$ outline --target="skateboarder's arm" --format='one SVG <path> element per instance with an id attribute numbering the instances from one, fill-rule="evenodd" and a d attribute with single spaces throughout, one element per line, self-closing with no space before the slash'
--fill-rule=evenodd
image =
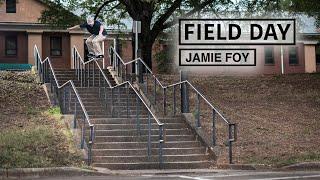
<path id="1" fill-rule="evenodd" d="M 99 36 L 103 36 L 103 34 L 104 28 L 102 24 L 100 26 Z"/>

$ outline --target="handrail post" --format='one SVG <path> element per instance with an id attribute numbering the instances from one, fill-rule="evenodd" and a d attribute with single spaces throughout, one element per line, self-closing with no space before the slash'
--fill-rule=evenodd
<path id="1" fill-rule="evenodd" d="M 127 66 L 125 66 L 125 80 L 126 82 L 128 78 L 127 77 Z"/>
<path id="2" fill-rule="evenodd" d="M 166 88 L 163 88 L 163 108 L 164 116 L 166 116 Z"/>
<path id="3" fill-rule="evenodd" d="M 68 90 L 69 90 L 68 93 L 68 107 L 67 112 L 70 112 L 71 104 L 71 87 L 69 87 Z"/>
<path id="4" fill-rule="evenodd" d="M 85 135 L 85 117 L 83 113 L 83 117 L 81 131 L 81 144 L 80 148 L 83 149 L 84 149 Z"/>
<path id="5" fill-rule="evenodd" d="M 212 113 L 212 146 L 216 146 L 216 129 L 215 120 L 216 112 L 213 108 Z"/>
<path id="6" fill-rule="evenodd" d="M 88 63 L 87 77 L 87 83 L 88 83 L 87 87 L 90 87 L 90 63 Z"/>
<path id="7" fill-rule="evenodd" d="M 151 123 L 150 112 L 148 112 L 148 144 L 147 146 L 148 160 L 152 159 L 151 158 Z"/>
<path id="8" fill-rule="evenodd" d="M 155 76 L 154 79 L 154 105 L 156 102 L 156 93 L 157 89 L 156 91 L 157 86 L 157 82 Z"/>
<path id="9" fill-rule="evenodd" d="M 75 129 L 77 126 L 77 118 L 76 120 L 77 116 L 77 103 L 75 100 L 74 107 L 74 121 L 73 128 Z"/>
<path id="10" fill-rule="evenodd" d="M 111 117 L 113 117 L 114 111 L 113 113 L 114 109 L 114 103 L 113 92 L 113 88 L 111 88 Z"/>
<path id="11" fill-rule="evenodd" d="M 90 134 L 89 138 L 88 151 L 88 165 L 90 165 L 92 161 L 92 150 L 94 135 L 94 126 L 92 125 L 90 125 Z"/>
<path id="12" fill-rule="evenodd" d="M 81 73 L 80 76 L 81 87 L 83 87 L 83 66 L 84 65 L 80 64 L 80 69 L 81 67 L 80 72 Z"/>
<path id="13" fill-rule="evenodd" d="M 93 85 L 91 86 L 95 87 L 95 68 L 94 64 L 95 66 L 94 62 L 92 62 L 93 68 L 92 67 L 93 71 Z"/>
<path id="14" fill-rule="evenodd" d="M 99 90 L 99 96 L 101 99 L 101 72 L 97 72 L 99 73 L 99 81 L 98 85 L 99 87 L 98 86 Z M 105 86 L 105 81 L 103 81 L 104 83 L 104 88 Z"/>
<path id="15" fill-rule="evenodd" d="M 229 129 L 228 127 L 229 133 L 228 141 L 229 149 L 229 163 L 232 164 L 233 164 L 233 157 L 232 144 L 235 140 L 236 142 L 237 136 L 237 128 L 236 124 L 232 123 L 229 123 L 228 125 Z"/>
<path id="16" fill-rule="evenodd" d="M 164 144 L 163 135 L 163 125 L 159 125 L 159 168 L 162 169 L 163 169 L 163 142 Z"/>
<path id="17" fill-rule="evenodd" d="M 173 114 L 175 117 L 176 113 L 176 86 L 173 86 Z"/>
<path id="18" fill-rule="evenodd" d="M 200 118 L 200 96 L 197 92 L 197 105 L 196 120 L 196 125 L 199 129 L 201 127 Z"/>
<path id="19" fill-rule="evenodd" d="M 140 107 L 139 101 L 140 103 L 138 96 L 136 96 L 136 118 L 137 130 L 139 137 L 141 134 L 141 129 L 140 125 L 139 112 L 140 114 L 139 110 L 140 112 L 139 107 L 140 109 L 139 105 Z"/>
<path id="20" fill-rule="evenodd" d="M 228 128 L 229 136 L 228 134 L 229 137 L 228 142 L 229 150 L 228 148 L 229 152 L 229 164 L 233 164 L 232 153 L 232 139 L 231 141 L 232 137 L 232 126 L 230 123 Z"/>
<path id="21" fill-rule="evenodd" d="M 127 112 L 127 119 L 129 116 L 129 86 L 128 88 L 127 86 L 126 91 L 127 97 L 126 95 L 127 99 L 126 97 Z"/>

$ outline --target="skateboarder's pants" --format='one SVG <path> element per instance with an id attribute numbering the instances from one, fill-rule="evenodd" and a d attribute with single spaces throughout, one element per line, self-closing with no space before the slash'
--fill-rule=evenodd
<path id="1" fill-rule="evenodd" d="M 88 38 L 87 38 L 86 42 L 88 49 L 89 53 L 97 55 L 103 55 L 103 52 L 101 48 L 101 42 L 103 42 L 106 38 L 105 36 L 93 35 L 92 35 Z"/>

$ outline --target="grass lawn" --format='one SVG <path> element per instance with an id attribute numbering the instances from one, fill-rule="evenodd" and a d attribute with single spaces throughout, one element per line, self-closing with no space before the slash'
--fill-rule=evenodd
<path id="1" fill-rule="evenodd" d="M 319 139 L 320 135 L 320 74 L 292 74 L 294 75 L 273 76 L 238 77 L 206 76 L 191 76 L 190 81 L 215 105 L 232 121 L 238 123 L 238 138 L 234 148 L 234 159 L 236 163 L 253 163 L 270 165 L 275 166 L 281 166 L 304 161 L 320 161 L 320 143 Z M 224 143 L 226 139 L 226 126 L 217 119 L 218 137 L 218 141 L 223 150 L 217 162 L 222 163 L 227 162 L 226 158 L 227 152 Z M 201 118 L 202 123 L 209 131 L 211 124 L 211 120 L 209 115 L 211 112 L 203 102 L 200 109 L 202 113 Z M 163 75 L 160 80 L 168 84 L 171 82 L 177 82 L 178 77 Z M 193 106 L 196 96 L 191 93 L 191 111 L 194 111 Z"/>
<path id="2" fill-rule="evenodd" d="M 78 166 L 82 165 L 80 153 L 73 144 L 71 135 L 69 130 L 65 128 L 64 124 L 60 119 L 60 112 L 59 108 L 51 107 L 40 84 L 37 83 L 36 76 L 28 72 L 10 73 L 12 72 L 0 72 L 0 160 L 0 168 L 25 167 L 47 167 L 70 166 Z"/>

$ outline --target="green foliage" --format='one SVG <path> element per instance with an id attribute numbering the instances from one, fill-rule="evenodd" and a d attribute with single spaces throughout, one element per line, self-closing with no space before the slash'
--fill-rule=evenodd
<path id="1" fill-rule="evenodd" d="M 49 8 L 43 11 L 42 10 L 42 15 L 39 19 L 39 22 L 42 23 L 49 24 L 54 27 L 68 27 L 76 25 L 81 23 L 83 20 L 79 17 L 74 14 L 68 9 L 65 8 L 62 3 L 64 1 L 58 0 L 51 1 L 49 0 L 45 0 L 46 4 L 48 4 Z"/>
<path id="2" fill-rule="evenodd" d="M 171 62 L 169 61 L 170 57 L 169 58 L 169 53 L 164 50 L 163 50 L 159 52 L 154 55 L 155 61 L 156 59 L 158 73 L 167 73 L 171 72 Z"/>
<path id="3" fill-rule="evenodd" d="M 319 28 L 320 26 L 320 5 L 319 0 L 309 0 L 305 1 L 301 0 L 256 0 L 252 1 L 239 1 L 242 3 L 239 3 L 242 9 L 244 9 L 250 14 L 259 12 L 261 16 L 268 15 L 271 13 L 275 13 L 280 15 L 287 12 L 295 14 L 300 14 L 302 13 L 310 16 L 316 18 L 316 24 Z"/>
<path id="4" fill-rule="evenodd" d="M 49 108 L 48 113 L 51 115 L 61 115 L 61 112 L 59 107 L 57 106 Z"/>
<path id="5" fill-rule="evenodd" d="M 0 168 L 13 168 L 24 167 L 22 168 L 31 167 L 29 168 L 42 167 L 67 166 L 73 164 L 71 163 L 80 158 L 78 155 L 66 151 L 66 139 L 61 134 L 57 134 L 52 127 L 42 126 L 35 127 L 37 128 L 32 127 L 22 130 L 18 129 L 0 133 L 0 147 L 1 151 L 0 156 Z"/>

